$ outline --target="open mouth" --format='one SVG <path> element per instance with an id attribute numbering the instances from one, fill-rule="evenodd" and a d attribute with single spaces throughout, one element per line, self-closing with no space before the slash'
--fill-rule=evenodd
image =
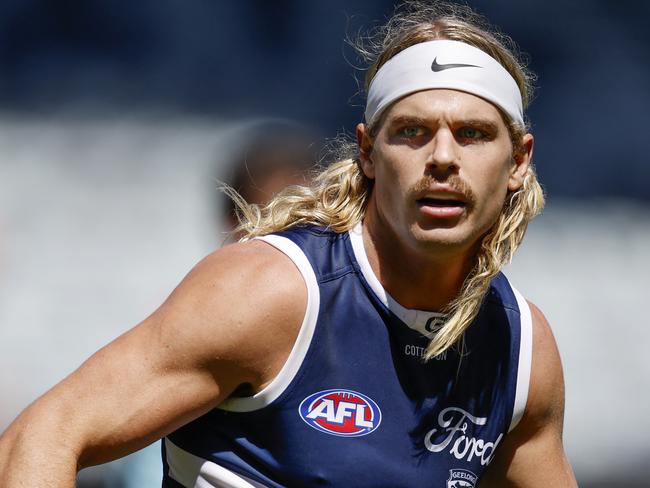
<path id="1" fill-rule="evenodd" d="M 417 200 L 418 204 L 422 206 L 441 207 L 466 207 L 466 203 L 462 201 L 458 200 L 450 199 L 426 198 L 422 198 Z"/>
<path id="2" fill-rule="evenodd" d="M 419 211 L 423 216 L 429 219 L 434 219 L 438 221 L 442 220 L 447 221 L 454 221 L 459 218 L 467 212 L 467 203 L 461 200 L 452 198 L 424 197 L 417 200 Z"/>

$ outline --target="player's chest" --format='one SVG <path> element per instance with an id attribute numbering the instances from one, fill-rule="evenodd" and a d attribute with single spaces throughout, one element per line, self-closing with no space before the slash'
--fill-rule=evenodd
<path id="1" fill-rule="evenodd" d="M 474 487 L 504 437 L 504 417 L 497 412 L 487 415 L 477 414 L 467 405 L 442 404 L 430 399 L 419 405 L 395 397 L 393 393 L 373 389 L 367 390 L 358 385 L 355 390 L 348 388 L 325 388 L 304 396 L 301 401 L 286 405 L 269 421 L 283 426 L 280 445 L 274 445 L 276 461 L 289 468 L 290 486 L 415 487 Z"/>

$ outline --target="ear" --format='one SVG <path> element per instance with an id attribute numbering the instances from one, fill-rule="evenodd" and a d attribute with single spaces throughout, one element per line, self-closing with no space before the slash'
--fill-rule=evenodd
<path id="1" fill-rule="evenodd" d="M 512 165 L 508 182 L 508 190 L 512 192 L 519 190 L 522 186 L 529 167 L 531 163 L 532 159 L 534 143 L 534 138 L 532 134 L 528 133 L 522 137 L 522 144 L 520 150 L 513 155 L 513 165 Z"/>
<path id="2" fill-rule="evenodd" d="M 369 129 L 367 125 L 362 123 L 359 123 L 356 128 L 356 135 L 359 148 L 360 166 L 366 177 L 373 180 L 375 176 L 375 169 L 374 164 L 371 158 L 373 143 L 369 133 Z"/>

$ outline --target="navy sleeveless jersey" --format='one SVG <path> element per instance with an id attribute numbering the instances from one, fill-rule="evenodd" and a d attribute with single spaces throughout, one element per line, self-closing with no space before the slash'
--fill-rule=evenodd
<path id="1" fill-rule="evenodd" d="M 529 306 L 501 273 L 493 279 L 477 319 L 465 333 L 463 355 L 451 350 L 425 363 L 423 353 L 441 318 L 438 313 L 406 309 L 392 299 L 381 286 L 367 260 L 359 227 L 343 235 L 315 227 L 301 227 L 261 238 L 290 257 L 304 276 L 308 292 L 307 310 L 294 347 L 278 376 L 261 392 L 252 397 L 232 399 L 169 435 L 163 442 L 164 487 L 383 487 L 474 487 L 505 436 L 520 419 L 526 404 L 531 358 L 531 322 Z"/>

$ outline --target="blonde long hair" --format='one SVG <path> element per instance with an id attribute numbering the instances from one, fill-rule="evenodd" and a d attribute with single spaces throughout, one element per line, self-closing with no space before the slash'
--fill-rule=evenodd
<path id="1" fill-rule="evenodd" d="M 295 186 L 287 188 L 263 207 L 248 204 L 230 187 L 221 188 L 234 200 L 240 224 L 234 232 L 240 232 L 245 236 L 243 240 L 284 230 L 294 226 L 312 224 L 326 227 L 340 233 L 348 231 L 362 221 L 373 184 L 361 171 L 356 144 L 338 138 L 332 144 L 336 148 L 334 162 L 318 171 L 309 186 Z M 526 108 L 531 98 L 533 76 L 526 68 L 511 39 L 490 28 L 486 21 L 467 7 L 453 4 L 410 1 L 402 4 L 388 23 L 355 42 L 359 53 L 370 64 L 366 78 L 366 89 L 382 64 L 399 52 L 414 44 L 434 39 L 458 40 L 478 47 L 499 61 L 510 73 L 518 84 Z M 432 339 L 424 357 L 429 359 L 462 342 L 463 334 L 477 316 L 492 279 L 510 261 L 523 238 L 529 221 L 541 212 L 544 206 L 544 195 L 531 164 L 520 189 L 507 195 L 502 211 L 496 222 L 482 240 L 474 266 L 465 280 L 459 294 L 446 308 L 447 319 Z M 526 129 L 511 122 L 503 114 L 513 145 L 513 156 L 523 150 L 521 141 Z"/>

